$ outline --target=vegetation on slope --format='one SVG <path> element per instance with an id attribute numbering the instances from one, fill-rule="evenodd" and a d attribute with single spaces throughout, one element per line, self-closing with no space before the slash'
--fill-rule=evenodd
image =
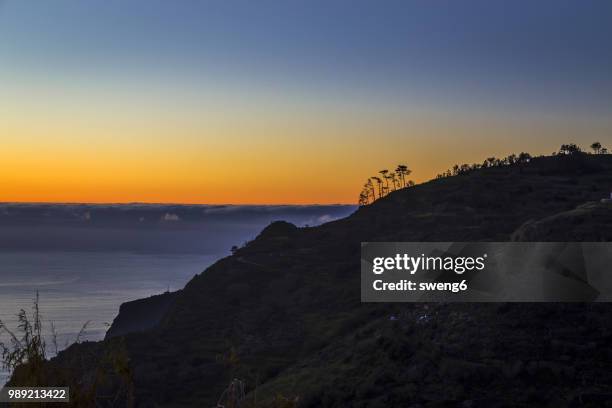
<path id="1" fill-rule="evenodd" d="M 384 198 L 363 207 L 348 218 L 312 228 L 299 228 L 284 222 L 272 223 L 257 238 L 191 280 L 156 327 L 144 332 L 122 335 L 134 383 L 134 399 L 139 406 L 189 407 L 214 405 L 236 377 L 244 384 L 245 400 L 261 404 L 292 401 L 301 406 L 475 406 L 602 406 L 612 389 L 612 309 L 609 305 L 361 304 L 358 273 L 361 241 L 509 241 L 524 223 L 545 219 L 608 196 L 612 182 L 612 155 L 574 153 L 533 159 L 521 166 L 493 166 L 391 192 Z M 50 362 L 49 367 L 71 367 L 72 380 L 86 377 L 101 366 L 95 362 L 82 368 L 76 362 L 92 348 L 100 352 L 110 346 L 110 340 L 92 345 L 76 345 Z M 585 221 L 584 232 L 596 231 L 598 219 Z"/>

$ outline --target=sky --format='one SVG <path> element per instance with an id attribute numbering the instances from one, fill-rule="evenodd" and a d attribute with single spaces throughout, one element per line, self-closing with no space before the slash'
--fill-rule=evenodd
<path id="1" fill-rule="evenodd" d="M 597 140 L 612 148 L 612 2 L 605 0 L 489 0 L 387 1 L 340 0 L 184 1 L 58 0 L 51 2 L 0 0 L 0 202 L 132 202 L 269 204 L 354 203 L 365 179 L 381 169 L 407 163 L 416 182 L 425 181 L 456 163 L 481 162 L 483 158 L 523 151 L 548 155 L 562 143 L 574 142 L 586 147 Z"/>

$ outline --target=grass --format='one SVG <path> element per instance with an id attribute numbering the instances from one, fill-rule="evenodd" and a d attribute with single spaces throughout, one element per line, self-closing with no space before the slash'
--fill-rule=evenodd
<path id="1" fill-rule="evenodd" d="M 40 383 L 43 369 L 43 364 L 47 360 L 46 343 L 45 339 L 42 333 L 42 323 L 39 306 L 39 296 L 37 292 L 31 318 L 23 308 L 18 312 L 17 317 L 18 325 L 16 330 L 12 330 L 0 319 L 0 331 L 9 337 L 9 343 L 0 342 L 1 362 L 3 367 L 13 373 L 15 369 L 23 367 L 28 369 L 26 375 L 31 385 Z M 54 326 L 52 324 L 53 342 L 57 350 L 57 337 Z"/>
<path id="2" fill-rule="evenodd" d="M 12 373 L 11 379 L 7 385 L 25 387 L 40 387 L 61 386 L 70 388 L 70 400 L 69 407 L 133 407 L 134 400 L 133 374 L 122 338 L 110 340 L 102 352 L 96 349 L 83 348 L 83 358 L 61 365 L 55 363 L 53 358 L 49 359 L 39 304 L 39 296 L 37 292 L 31 313 L 22 308 L 17 314 L 17 326 L 13 329 L 0 319 L 0 364 Z M 71 344 L 66 343 L 65 348 L 80 347 L 90 321 L 83 325 Z M 57 332 L 54 323 L 50 322 L 50 340 L 56 356 L 60 354 Z M 94 375 L 84 376 L 83 372 L 91 372 L 93 367 Z M 44 407 L 47 405 L 42 403 L 37 406 Z M 9 339 L 2 342 L 3 336 Z"/>

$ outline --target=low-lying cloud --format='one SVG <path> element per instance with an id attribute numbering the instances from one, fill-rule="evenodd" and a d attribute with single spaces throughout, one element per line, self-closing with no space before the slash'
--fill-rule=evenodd
<path id="1" fill-rule="evenodd" d="M 170 222 L 176 221 L 180 221 L 180 217 L 178 215 L 170 213 L 166 213 L 162 216 L 161 220 L 163 221 Z"/>
<path id="2" fill-rule="evenodd" d="M 348 216 L 357 208 L 347 205 L 272 205 L 176 205 L 120 204 L 100 205 L 78 204 L 24 204 L 0 203 L 0 250 L 116 251 L 130 251 L 162 253 L 226 254 L 231 247 L 252 239 L 266 226 L 274 221 L 283 220 L 299 226 L 314 226 Z"/>

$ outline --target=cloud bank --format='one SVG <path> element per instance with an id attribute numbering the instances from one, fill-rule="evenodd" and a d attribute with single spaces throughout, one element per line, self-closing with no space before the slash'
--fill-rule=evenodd
<path id="1" fill-rule="evenodd" d="M 345 205 L 272 205 L 179 205 L 119 204 L 101 205 L 79 204 L 28 204 L 0 203 L 0 250 L 103 251 L 130 251 L 154 253 L 178 253 L 225 254 L 234 245 L 239 245 L 253 238 L 266 226 L 273 221 L 284 220 L 299 226 L 314 226 L 348 216 L 357 207 Z"/>

